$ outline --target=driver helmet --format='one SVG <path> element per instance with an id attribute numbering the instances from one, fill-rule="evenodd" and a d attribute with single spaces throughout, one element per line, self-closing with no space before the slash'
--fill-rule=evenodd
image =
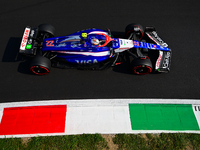
<path id="1" fill-rule="evenodd" d="M 100 44 L 99 43 L 99 40 L 97 38 L 93 38 L 92 40 L 91 38 L 91 44 L 96 45 Z"/>

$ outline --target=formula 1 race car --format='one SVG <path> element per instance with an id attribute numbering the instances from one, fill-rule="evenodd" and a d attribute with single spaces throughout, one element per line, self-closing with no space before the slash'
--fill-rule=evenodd
<path id="1" fill-rule="evenodd" d="M 32 56 L 33 58 L 30 65 L 30 70 L 35 74 L 40 75 L 44 75 L 50 73 L 50 67 L 87 69 L 98 70 L 104 69 L 111 66 L 115 66 L 125 62 L 129 61 L 130 67 L 134 74 L 142 75 L 151 73 L 152 71 L 157 72 L 164 72 L 166 73 L 170 71 L 171 50 L 168 46 L 158 35 L 154 27 L 150 26 L 146 27 L 145 31 L 140 24 L 133 23 L 128 25 L 125 29 L 124 38 L 120 38 L 116 35 L 113 36 L 109 29 L 105 30 L 98 29 L 94 28 L 82 30 L 67 36 L 54 37 L 55 32 L 55 28 L 51 25 L 47 24 L 42 24 L 35 28 L 27 26 L 25 29 L 21 43 L 19 53 L 25 54 L 27 56 Z M 157 52 L 155 60 L 153 64 L 150 56 L 151 51 Z"/>

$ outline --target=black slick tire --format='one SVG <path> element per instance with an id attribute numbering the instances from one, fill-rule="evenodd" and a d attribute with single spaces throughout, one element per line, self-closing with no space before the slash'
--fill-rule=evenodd
<path id="1" fill-rule="evenodd" d="M 38 26 L 38 30 L 41 36 L 41 34 L 47 34 L 45 35 L 49 37 L 48 38 L 54 37 L 55 33 L 55 29 L 52 25 L 48 24 L 41 24 Z"/>
<path id="2" fill-rule="evenodd" d="M 50 71 L 51 66 L 51 62 L 48 58 L 38 55 L 34 57 L 31 62 L 30 67 L 31 72 L 37 75 L 45 75 L 49 73 Z"/>
<path id="3" fill-rule="evenodd" d="M 131 63 L 131 68 L 133 73 L 139 75 L 143 75 L 148 74 L 152 72 L 152 64 L 149 58 L 148 57 L 144 57 L 142 58 L 138 58 L 134 59 Z"/>
<path id="4" fill-rule="evenodd" d="M 127 25 L 125 29 L 126 38 L 127 37 L 129 37 L 132 32 L 133 34 L 133 32 L 137 35 L 139 39 L 143 39 L 142 38 L 144 35 L 144 27 L 143 29 L 142 25 L 136 23 L 132 23 L 128 25 Z"/>

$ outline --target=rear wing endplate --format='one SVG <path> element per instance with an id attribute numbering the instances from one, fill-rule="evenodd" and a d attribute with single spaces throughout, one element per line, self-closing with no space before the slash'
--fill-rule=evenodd
<path id="1" fill-rule="evenodd" d="M 19 53 L 26 54 L 35 54 L 36 49 L 35 46 L 35 40 L 37 36 L 37 29 L 32 29 L 31 27 L 27 26 L 24 31 L 20 46 Z"/>

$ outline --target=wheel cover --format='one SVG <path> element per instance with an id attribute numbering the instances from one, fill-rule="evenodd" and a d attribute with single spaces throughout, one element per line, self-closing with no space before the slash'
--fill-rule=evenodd
<path id="1" fill-rule="evenodd" d="M 136 74 L 141 75 L 150 74 L 148 73 L 152 72 L 152 68 L 148 66 L 144 65 L 139 65 L 141 66 L 137 66 L 133 68 L 133 73 Z"/>
<path id="2" fill-rule="evenodd" d="M 45 75 L 49 73 L 49 69 L 45 67 L 41 66 L 33 66 L 29 69 L 35 74 L 40 75 Z"/>

